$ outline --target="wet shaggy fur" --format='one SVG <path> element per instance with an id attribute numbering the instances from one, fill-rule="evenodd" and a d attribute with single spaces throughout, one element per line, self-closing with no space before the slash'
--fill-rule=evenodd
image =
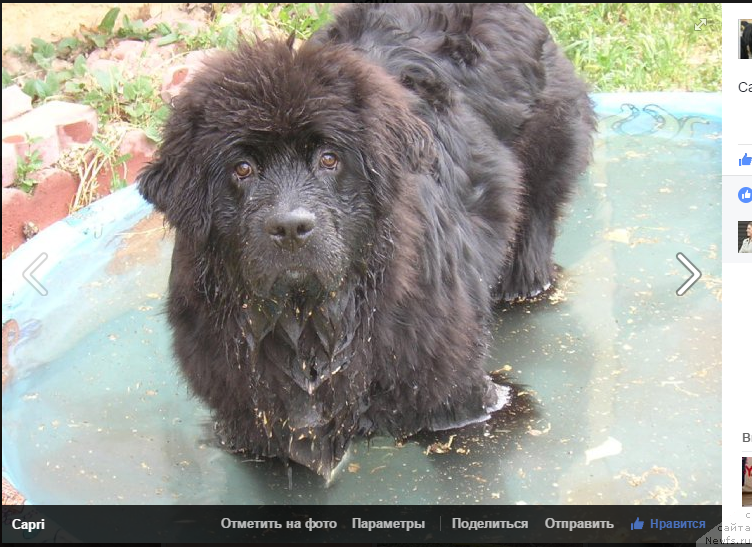
<path id="1" fill-rule="evenodd" d="M 742 32 L 740 38 L 740 59 L 750 59 L 752 56 L 752 24 L 742 20 Z"/>
<path id="2" fill-rule="evenodd" d="M 271 40 L 214 57 L 176 99 L 158 158 L 141 175 L 140 190 L 177 230 L 169 288 L 169 319 L 174 331 L 174 350 L 193 391 L 214 410 L 221 438 L 233 449 L 298 462 L 328 477 L 354 436 L 383 432 L 402 438 L 423 430 L 442 430 L 481 420 L 508 403 L 509 390 L 492 382 L 483 368 L 494 302 L 535 294 L 548 287 L 553 277 L 551 255 L 559 213 L 590 156 L 593 115 L 585 87 L 541 23 L 525 6 L 512 4 L 442 5 L 354 4 L 295 51 L 290 44 Z"/>

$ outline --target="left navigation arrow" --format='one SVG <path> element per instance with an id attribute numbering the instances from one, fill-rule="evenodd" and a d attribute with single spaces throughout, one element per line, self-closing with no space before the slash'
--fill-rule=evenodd
<path id="1" fill-rule="evenodd" d="M 45 296 L 49 293 L 47 290 L 33 275 L 36 270 L 45 262 L 48 257 L 47 253 L 43 252 L 23 271 L 22 276 L 40 295 Z"/>

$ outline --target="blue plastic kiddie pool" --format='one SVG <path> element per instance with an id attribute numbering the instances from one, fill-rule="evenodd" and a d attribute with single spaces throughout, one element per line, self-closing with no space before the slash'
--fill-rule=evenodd
<path id="1" fill-rule="evenodd" d="M 41 232 L 3 262 L 3 476 L 32 504 L 718 504 L 721 500 L 721 95 L 695 94 L 620 94 L 595 96 L 601 121 L 592 164 L 562 226 L 554 256 L 563 270 L 556 289 L 540 301 L 508 306 L 500 312 L 488 369 L 505 369 L 525 387 L 538 408 L 514 427 L 486 424 L 461 433 L 438 434 L 434 444 L 412 439 L 400 445 L 385 436 L 355 442 L 341 473 L 329 484 L 300 466 L 293 469 L 291 489 L 285 467 L 276 461 L 248 461 L 217 446 L 208 409 L 190 396 L 172 355 L 164 308 L 172 241 L 161 220 L 132 188 L 120 191 Z M 681 298 L 675 292 L 689 274 L 675 257 L 681 251 L 704 273 L 700 281 Z"/>

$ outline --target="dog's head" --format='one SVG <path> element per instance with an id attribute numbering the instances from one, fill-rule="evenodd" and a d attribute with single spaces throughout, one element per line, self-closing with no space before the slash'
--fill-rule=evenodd
<path id="1" fill-rule="evenodd" d="M 306 44 L 298 52 L 284 42 L 266 41 L 253 46 L 243 44 L 236 53 L 218 55 L 189 83 L 175 102 L 158 157 L 140 176 L 140 192 L 163 213 L 179 234 L 199 249 L 210 244 L 254 295 L 277 298 L 292 291 L 325 292 L 335 290 L 352 270 L 365 265 L 377 230 L 411 173 L 424 169 L 429 160 L 430 136 L 427 127 L 411 112 L 410 94 L 380 68 L 369 65 L 355 51 L 341 46 Z"/>

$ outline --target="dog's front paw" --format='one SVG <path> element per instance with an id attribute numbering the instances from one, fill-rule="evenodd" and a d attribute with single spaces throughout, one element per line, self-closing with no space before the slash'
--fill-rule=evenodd
<path id="1" fill-rule="evenodd" d="M 511 303 L 534 299 L 543 295 L 549 291 L 553 286 L 552 280 L 541 284 L 534 285 L 529 289 L 523 292 L 505 292 L 502 298 L 505 302 Z"/>

